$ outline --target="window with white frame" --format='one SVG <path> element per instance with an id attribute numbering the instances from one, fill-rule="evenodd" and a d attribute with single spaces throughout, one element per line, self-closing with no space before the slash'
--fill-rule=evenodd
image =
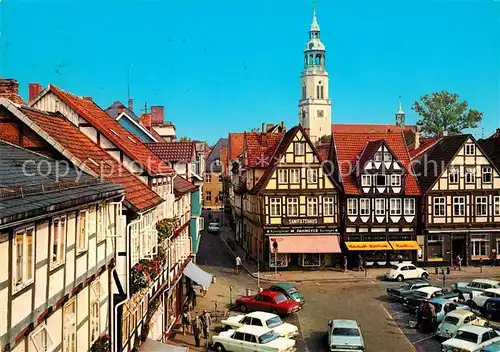
<path id="1" fill-rule="evenodd" d="M 96 213 L 97 221 L 97 242 L 100 242 L 106 239 L 106 231 L 107 227 L 106 220 L 106 208 L 105 204 L 101 204 L 98 206 L 97 215 Z"/>
<path id="2" fill-rule="evenodd" d="M 473 144 L 466 144 L 465 147 L 465 155 L 475 155 L 475 145 Z"/>
<path id="3" fill-rule="evenodd" d="M 102 293 L 101 288 L 102 286 L 99 281 L 95 281 L 97 282 L 92 283 L 90 289 L 91 287 L 90 293 L 91 297 L 90 298 L 90 340 L 92 344 L 99 338 L 100 332 L 100 300 Z"/>
<path id="4" fill-rule="evenodd" d="M 453 212 L 454 216 L 465 216 L 465 197 L 461 196 L 457 197 L 453 197 Z"/>
<path id="5" fill-rule="evenodd" d="M 485 257 L 489 256 L 490 248 L 490 236 L 486 234 L 471 234 L 471 244 L 472 256 L 475 257 Z"/>
<path id="6" fill-rule="evenodd" d="M 54 350 L 56 346 L 55 346 L 49 333 L 46 325 L 43 324 L 30 334 L 30 338 L 37 352 L 50 352 Z"/>
<path id="7" fill-rule="evenodd" d="M 361 200 L 360 198 L 359 214 L 362 215 L 369 215 L 370 213 L 370 199 L 366 198 L 362 198 Z"/>
<path id="8" fill-rule="evenodd" d="M 282 184 L 284 184 L 288 183 L 288 170 L 286 169 L 278 169 L 278 182 Z"/>
<path id="9" fill-rule="evenodd" d="M 382 161 L 383 156 L 382 152 L 376 152 L 374 155 L 374 160 L 375 162 L 379 162 Z"/>
<path id="10" fill-rule="evenodd" d="M 385 215 L 385 199 L 375 199 L 375 215 Z"/>
<path id="11" fill-rule="evenodd" d="M 445 216 L 446 214 L 446 206 L 445 208 L 446 202 L 446 198 L 444 197 L 434 197 L 433 199 L 433 203 L 434 213 L 433 211 L 434 216 Z"/>
<path id="12" fill-rule="evenodd" d="M 88 210 L 82 210 L 78 212 L 77 223 L 76 246 L 77 252 L 82 252 L 87 250 L 88 244 L 88 232 L 89 228 L 88 223 Z"/>
<path id="13" fill-rule="evenodd" d="M 391 198 L 390 201 L 390 215 L 401 215 L 402 211 L 401 210 L 401 205 L 402 203 L 400 198 Z"/>
<path id="14" fill-rule="evenodd" d="M 318 181 L 318 170 L 316 169 L 307 169 L 307 182 L 310 183 L 317 183 Z"/>
<path id="15" fill-rule="evenodd" d="M 357 215 L 358 213 L 358 199 L 354 198 L 350 198 L 348 199 L 347 200 L 347 215 Z"/>
<path id="16" fill-rule="evenodd" d="M 386 186 L 386 180 L 387 182 L 386 175 L 382 174 L 377 174 L 373 176 L 375 177 L 374 178 L 375 186 L 382 187 L 382 186 Z"/>
<path id="17" fill-rule="evenodd" d="M 324 197 L 323 200 L 323 208 L 324 206 L 323 215 L 326 216 L 334 216 L 334 197 Z"/>
<path id="18" fill-rule="evenodd" d="M 318 198 L 316 197 L 307 197 L 307 215 L 310 216 L 318 216 Z"/>
<path id="19" fill-rule="evenodd" d="M 465 168 L 465 182 L 469 184 L 475 183 L 475 171 L 476 171 L 474 167 L 469 167 Z"/>
<path id="20" fill-rule="evenodd" d="M 206 191 L 205 196 L 205 200 L 207 201 L 211 201 L 211 193 L 210 191 Z"/>
<path id="21" fill-rule="evenodd" d="M 291 169 L 289 170 L 290 176 L 290 183 L 295 184 L 301 183 L 300 182 L 300 169 Z"/>
<path id="22" fill-rule="evenodd" d="M 13 255 L 13 281 L 14 290 L 16 291 L 32 283 L 34 276 L 34 226 L 15 230 L 14 236 Z"/>
<path id="23" fill-rule="evenodd" d="M 492 167 L 486 166 L 484 167 L 482 167 L 482 182 L 485 183 L 491 183 L 492 181 Z"/>
<path id="24" fill-rule="evenodd" d="M 63 308 L 63 352 L 76 352 L 76 302 L 74 298 L 73 300 L 67 303 Z"/>
<path id="25" fill-rule="evenodd" d="M 415 199 L 413 198 L 405 198 L 404 201 L 404 215 L 415 215 Z"/>
<path id="26" fill-rule="evenodd" d="M 301 142 L 295 142 L 294 145 L 294 149 L 295 155 L 304 155 L 305 153 L 305 143 Z"/>
<path id="27" fill-rule="evenodd" d="M 60 265 L 64 263 L 65 259 L 65 253 L 66 231 L 66 216 L 60 216 L 52 219 L 51 244 L 51 256 L 50 267 L 53 268 Z"/>
<path id="28" fill-rule="evenodd" d="M 276 198 L 270 198 L 270 216 L 277 217 L 277 216 L 281 216 L 281 198 L 280 198 L 274 197 Z"/>
<path id="29" fill-rule="evenodd" d="M 291 217 L 295 217 L 299 215 L 299 198 L 293 197 L 294 198 L 290 197 L 292 198 L 287 198 L 287 216 Z"/>
<path id="30" fill-rule="evenodd" d="M 494 199 L 494 215 L 500 215 L 500 196 L 495 196 Z"/>
<path id="31" fill-rule="evenodd" d="M 450 167 L 449 170 L 448 178 L 448 182 L 451 184 L 458 184 L 459 182 L 459 168 L 455 167 Z"/>
<path id="32" fill-rule="evenodd" d="M 211 183 L 211 175 L 212 174 L 206 173 L 204 178 L 204 182 L 207 183 Z"/>
<path id="33" fill-rule="evenodd" d="M 401 185 L 401 175 L 396 174 L 392 174 L 390 175 L 391 185 L 393 187 L 400 187 Z"/>
<path id="34" fill-rule="evenodd" d="M 392 157 L 391 153 L 387 152 L 385 152 L 384 151 L 383 156 L 385 162 L 388 162 L 392 161 Z"/>
<path id="35" fill-rule="evenodd" d="M 476 199 L 476 216 L 486 216 L 488 215 L 487 206 L 488 205 L 487 198 L 486 196 L 477 196 Z"/>
<path id="36" fill-rule="evenodd" d="M 372 184 L 372 175 L 368 175 L 365 174 L 361 175 L 361 185 L 364 187 L 370 187 Z"/>

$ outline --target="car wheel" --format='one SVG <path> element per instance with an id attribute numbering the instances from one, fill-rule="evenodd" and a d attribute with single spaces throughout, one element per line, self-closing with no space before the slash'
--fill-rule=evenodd
<path id="1" fill-rule="evenodd" d="M 219 343 L 216 343 L 214 346 L 215 351 L 220 352 L 224 352 L 226 351 L 223 345 Z"/>
<path id="2" fill-rule="evenodd" d="M 429 277 L 429 275 L 428 274 L 424 272 L 425 273 L 422 273 L 421 277 L 423 280 L 427 280 Z"/>
<path id="3" fill-rule="evenodd" d="M 246 313 L 248 310 L 249 309 L 245 306 L 247 305 L 241 304 L 240 303 L 239 309 L 241 312 Z"/>
<path id="4" fill-rule="evenodd" d="M 398 275 L 396 279 L 399 283 L 400 282 L 404 280 L 404 277 L 402 275 Z"/>

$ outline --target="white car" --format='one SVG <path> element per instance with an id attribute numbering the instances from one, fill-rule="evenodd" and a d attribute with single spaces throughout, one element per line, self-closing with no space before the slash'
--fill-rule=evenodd
<path id="1" fill-rule="evenodd" d="M 400 282 L 406 279 L 415 279 L 420 278 L 426 280 L 428 279 L 429 275 L 427 271 L 423 269 L 419 268 L 412 264 L 407 264 L 403 263 L 401 264 L 397 264 L 392 266 L 390 272 L 385 274 L 385 278 L 392 280 L 396 280 Z"/>
<path id="2" fill-rule="evenodd" d="M 249 325 L 266 327 L 275 331 L 280 337 L 292 338 L 299 335 L 299 330 L 297 326 L 283 322 L 279 316 L 275 314 L 260 311 L 256 311 L 245 315 L 239 315 L 233 316 L 221 321 L 221 323 L 226 330 L 232 329 L 236 329 L 244 325 Z"/>
<path id="3" fill-rule="evenodd" d="M 222 332 L 212 338 L 213 348 L 218 352 L 296 352 L 295 340 L 279 337 L 277 333 L 268 328 L 250 325 L 245 325 L 235 330 L 230 330 Z"/>
<path id="4" fill-rule="evenodd" d="M 482 348 L 500 341 L 500 334 L 491 328 L 473 325 L 464 325 L 456 331 L 452 338 L 442 343 L 442 352 L 449 352 L 458 351 L 463 352 L 479 352 Z"/>
<path id="5" fill-rule="evenodd" d="M 344 351 L 361 352 L 365 350 L 364 342 L 358 323 L 353 320 L 344 320 L 338 319 L 329 321 L 328 328 L 328 343 L 329 351 L 337 351 L 342 352 Z"/>
<path id="6" fill-rule="evenodd" d="M 471 306 L 474 308 L 479 308 L 483 307 L 486 302 L 489 298 L 500 298 L 500 288 L 490 288 L 485 290 L 481 293 L 477 295 L 474 295 L 471 301 Z"/>
<path id="7" fill-rule="evenodd" d="M 216 233 L 220 232 L 220 228 L 218 223 L 210 223 L 208 227 L 208 232 Z"/>
<path id="8" fill-rule="evenodd" d="M 489 324 L 486 320 L 479 318 L 472 312 L 468 310 L 458 309 L 448 313 L 445 317 L 442 323 L 438 325 L 437 331 L 437 335 L 443 338 L 451 338 L 456 331 L 463 326 L 467 324 L 482 326 L 486 326 Z"/>

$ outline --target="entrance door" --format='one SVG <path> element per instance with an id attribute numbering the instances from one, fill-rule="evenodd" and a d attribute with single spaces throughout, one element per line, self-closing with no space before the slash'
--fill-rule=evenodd
<path id="1" fill-rule="evenodd" d="M 453 238 L 452 241 L 453 265 L 454 263 L 455 265 L 457 256 L 460 254 L 462 259 L 462 265 L 466 267 L 467 260 L 466 243 L 465 238 Z"/>

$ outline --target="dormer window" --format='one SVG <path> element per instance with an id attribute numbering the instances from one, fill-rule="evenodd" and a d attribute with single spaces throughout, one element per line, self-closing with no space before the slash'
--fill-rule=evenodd
<path id="1" fill-rule="evenodd" d="M 392 157 L 391 153 L 387 152 L 384 152 L 383 157 L 384 157 L 384 161 L 387 162 L 388 162 L 392 161 Z"/>
<path id="2" fill-rule="evenodd" d="M 372 183 L 372 175 L 361 175 L 361 185 L 364 187 L 371 187 Z"/>
<path id="3" fill-rule="evenodd" d="M 473 144 L 466 144 L 465 149 L 465 155 L 475 155 L 475 145 Z"/>
<path id="4" fill-rule="evenodd" d="M 378 162 L 382 161 L 382 156 L 384 155 L 380 152 L 376 152 L 374 155 L 374 161 Z"/>
<path id="5" fill-rule="evenodd" d="M 386 176 L 384 175 L 378 174 L 374 176 L 375 180 L 375 186 L 381 187 L 385 187 L 386 185 Z"/>

